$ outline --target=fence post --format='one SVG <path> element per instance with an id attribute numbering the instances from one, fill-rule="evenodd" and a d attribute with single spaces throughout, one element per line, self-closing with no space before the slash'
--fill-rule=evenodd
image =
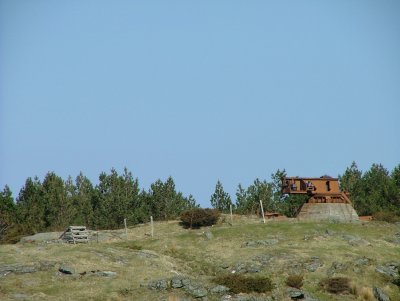
<path id="1" fill-rule="evenodd" d="M 154 231 L 153 218 L 154 217 L 150 216 L 151 228 L 151 236 L 153 239 L 154 235 Z"/>
<path id="2" fill-rule="evenodd" d="M 263 207 L 262 200 L 260 200 L 261 211 L 263 219 L 263 223 L 265 224 L 265 218 L 264 211 Z"/>
<path id="3" fill-rule="evenodd" d="M 128 240 L 128 238 L 127 225 L 126 218 L 124 218 L 124 222 L 125 230 L 126 240 Z"/>
<path id="4" fill-rule="evenodd" d="M 232 208 L 232 204 L 230 204 L 230 210 L 231 224 L 233 227 L 233 219 Z"/>

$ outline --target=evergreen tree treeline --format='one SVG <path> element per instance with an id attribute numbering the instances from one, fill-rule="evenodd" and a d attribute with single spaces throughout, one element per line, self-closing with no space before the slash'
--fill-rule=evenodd
<path id="1" fill-rule="evenodd" d="M 165 182 L 158 180 L 152 184 L 148 191 L 139 188 L 139 181 L 125 168 L 121 175 L 113 168 L 109 174 L 104 172 L 100 174 L 98 185 L 94 186 L 89 179 L 81 173 L 74 180 L 70 177 L 65 181 L 53 172 L 48 172 L 41 183 L 38 177 L 27 179 L 14 202 L 10 189 L 6 185 L 0 195 L 0 241 L 12 241 L 22 235 L 28 235 L 39 232 L 52 231 L 60 231 L 69 225 L 85 225 L 92 229 L 115 229 L 123 227 L 125 217 L 130 225 L 148 221 L 152 215 L 155 220 L 165 220 L 177 218 L 183 211 L 191 208 L 198 207 L 194 198 L 190 194 L 187 198 L 180 192 L 176 191 L 174 180 L 170 176 Z"/>
<path id="2" fill-rule="evenodd" d="M 391 173 L 380 164 L 373 164 L 369 170 L 364 173 L 359 170 L 354 161 L 345 171 L 343 175 L 339 175 L 340 186 L 341 190 L 349 192 L 354 206 L 359 215 L 373 215 L 381 212 L 385 212 L 400 216 L 400 164 L 394 168 Z M 246 189 L 239 183 L 236 192 L 236 203 L 233 205 L 236 213 L 241 214 L 252 214 L 259 213 L 261 200 L 265 211 L 275 211 L 290 217 L 295 217 L 302 205 L 308 197 L 307 195 L 294 195 L 282 196 L 280 191 L 281 189 L 281 178 L 286 175 L 285 170 L 277 170 L 271 177 L 271 181 L 257 179 Z M 231 202 L 230 196 L 223 189 L 222 183 L 218 180 L 214 193 L 211 197 L 211 203 L 213 207 L 222 211 L 227 211 Z"/>
<path id="3" fill-rule="evenodd" d="M 74 179 L 70 177 L 65 181 L 53 172 L 47 173 L 42 182 L 38 177 L 28 178 L 15 200 L 7 184 L 0 193 L 0 241 L 14 242 L 21 236 L 39 232 L 63 230 L 66 226 L 75 224 L 84 225 L 92 229 L 122 229 L 125 217 L 130 225 L 149 221 L 150 215 L 156 220 L 174 219 L 187 209 L 199 207 L 192 195 L 186 197 L 176 190 L 173 178 L 169 177 L 165 182 L 158 180 L 151 185 L 148 191 L 140 189 L 138 180 L 125 168 L 121 175 L 113 168 L 109 174 L 102 172 L 99 177 L 99 183 L 95 186 L 81 173 Z M 388 212 L 400 216 L 400 164 L 390 172 L 380 164 L 373 164 L 369 170 L 363 173 L 354 162 L 339 177 L 341 190 L 349 192 L 355 208 L 359 215 L 373 215 L 380 212 Z M 257 179 L 245 189 L 240 183 L 236 191 L 236 203 L 232 202 L 230 195 L 224 191 L 222 183 L 218 180 L 210 201 L 213 207 L 227 213 L 231 205 L 237 214 L 253 214 L 259 212 L 259 204 L 261 200 L 265 211 L 275 211 L 293 218 L 308 196 L 301 195 L 291 195 L 283 197 L 280 192 L 281 188 L 281 177 L 286 175 L 285 170 L 277 170 L 271 177 L 271 181 Z"/>

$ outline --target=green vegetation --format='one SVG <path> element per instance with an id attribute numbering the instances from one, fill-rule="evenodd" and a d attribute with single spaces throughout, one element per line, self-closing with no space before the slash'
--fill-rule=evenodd
<path id="1" fill-rule="evenodd" d="M 95 186 L 81 173 L 77 176 L 75 181 L 70 177 L 65 181 L 53 172 L 47 173 L 42 183 L 37 177 L 27 179 L 14 203 L 10 189 L 6 186 L 0 196 L 0 242 L 17 242 L 22 235 L 28 235 L 40 232 L 59 231 L 72 224 L 82 224 L 92 229 L 117 229 L 123 227 L 125 217 L 129 225 L 147 222 L 152 215 L 155 220 L 162 220 L 175 219 L 185 210 L 198 206 L 192 196 L 186 197 L 180 192 L 176 192 L 174 180 L 170 176 L 165 182 L 158 180 L 150 186 L 149 191 L 140 190 L 138 182 L 126 168 L 121 176 L 113 168 L 110 174 L 101 173 L 99 177 L 99 184 Z"/>
<path id="2" fill-rule="evenodd" d="M 210 202 L 213 208 L 217 209 L 221 212 L 225 212 L 225 213 L 229 212 L 232 203 L 230 195 L 224 191 L 222 183 L 218 180 L 215 188 L 215 192 L 212 194 Z"/>
<path id="3" fill-rule="evenodd" d="M 147 222 L 152 215 L 155 220 L 170 220 L 178 218 L 185 210 L 199 207 L 192 195 L 186 196 L 176 190 L 174 181 L 171 176 L 165 181 L 158 180 L 153 183 L 148 191 L 140 188 L 138 180 L 126 168 L 121 175 L 113 168 L 110 173 L 100 173 L 98 185 L 93 185 L 90 180 L 81 173 L 73 180 L 70 176 L 66 181 L 53 172 L 47 173 L 42 182 L 38 177 L 28 178 L 15 199 L 7 185 L 0 194 L 0 243 L 13 243 L 18 241 L 21 236 L 41 232 L 61 230 L 72 224 L 81 224 L 93 229 L 117 229 L 123 227 L 125 217 L 129 226 Z M 341 189 L 349 192 L 355 208 L 359 215 L 372 215 L 377 220 L 395 222 L 400 220 L 400 164 L 391 173 L 379 164 L 375 164 L 365 173 L 361 172 L 354 163 L 339 177 Z M 260 214 L 260 202 L 261 200 L 265 211 L 275 211 L 293 218 L 308 196 L 302 195 L 281 196 L 280 178 L 285 175 L 285 170 L 279 170 L 270 176 L 271 181 L 257 179 L 246 188 L 239 184 L 236 193 L 236 200 L 233 205 L 230 195 L 224 191 L 222 183 L 218 181 L 210 201 L 212 206 L 222 212 L 228 212 L 232 204 L 235 213 L 248 215 Z"/>
<path id="4" fill-rule="evenodd" d="M 220 215 L 219 211 L 215 209 L 192 208 L 183 212 L 180 217 L 182 225 L 187 228 L 198 228 L 206 226 L 211 226 L 217 223 L 218 219 Z"/>
<path id="5" fill-rule="evenodd" d="M 379 215 L 379 212 L 391 212 L 395 215 L 400 216 L 400 165 L 396 166 L 391 173 L 380 164 L 373 164 L 368 172 L 362 173 L 359 169 L 354 161 L 351 166 L 347 168 L 343 175 L 339 177 L 341 189 L 349 192 L 355 208 L 359 215 Z"/>

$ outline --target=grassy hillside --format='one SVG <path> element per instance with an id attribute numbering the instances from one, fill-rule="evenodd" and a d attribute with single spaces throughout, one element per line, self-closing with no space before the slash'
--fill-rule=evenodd
<path id="1" fill-rule="evenodd" d="M 290 300 L 285 282 L 288 275 L 301 274 L 305 277 L 302 290 L 315 300 L 375 300 L 371 290 L 375 285 L 393 300 L 400 300 L 400 289 L 391 282 L 390 277 L 376 271 L 377 267 L 387 267 L 389 262 L 400 264 L 400 245 L 395 240 L 400 230 L 400 225 L 375 222 L 351 224 L 321 223 L 310 223 L 291 221 L 268 222 L 264 225 L 257 219 L 236 217 L 232 226 L 223 222 L 217 226 L 195 230 L 182 229 L 176 221 L 156 223 L 153 239 L 148 234 L 150 230 L 148 225 L 130 228 L 127 240 L 123 231 L 108 232 L 110 239 L 96 241 L 83 245 L 37 242 L 0 246 L 0 300 L 193 300 L 194 296 L 183 289 L 149 289 L 148 285 L 157 280 L 178 277 L 189 278 L 194 286 L 210 289 L 216 286 L 215 277 L 226 274 L 265 275 L 273 281 L 274 289 L 268 294 L 252 294 L 260 300 Z M 319 286 L 320 281 L 328 277 L 343 276 L 351 279 L 351 293 L 342 295 L 329 294 Z M 75 269 L 75 274 L 67 275 L 59 272 L 60 265 Z M 208 293 L 207 300 L 222 300 L 225 294 Z"/>

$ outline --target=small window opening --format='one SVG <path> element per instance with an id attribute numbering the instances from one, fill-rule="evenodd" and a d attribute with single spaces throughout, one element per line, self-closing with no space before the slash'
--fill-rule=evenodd
<path id="1" fill-rule="evenodd" d="M 331 190 L 330 186 L 330 182 L 328 181 L 326 181 L 326 190 L 329 191 Z"/>

